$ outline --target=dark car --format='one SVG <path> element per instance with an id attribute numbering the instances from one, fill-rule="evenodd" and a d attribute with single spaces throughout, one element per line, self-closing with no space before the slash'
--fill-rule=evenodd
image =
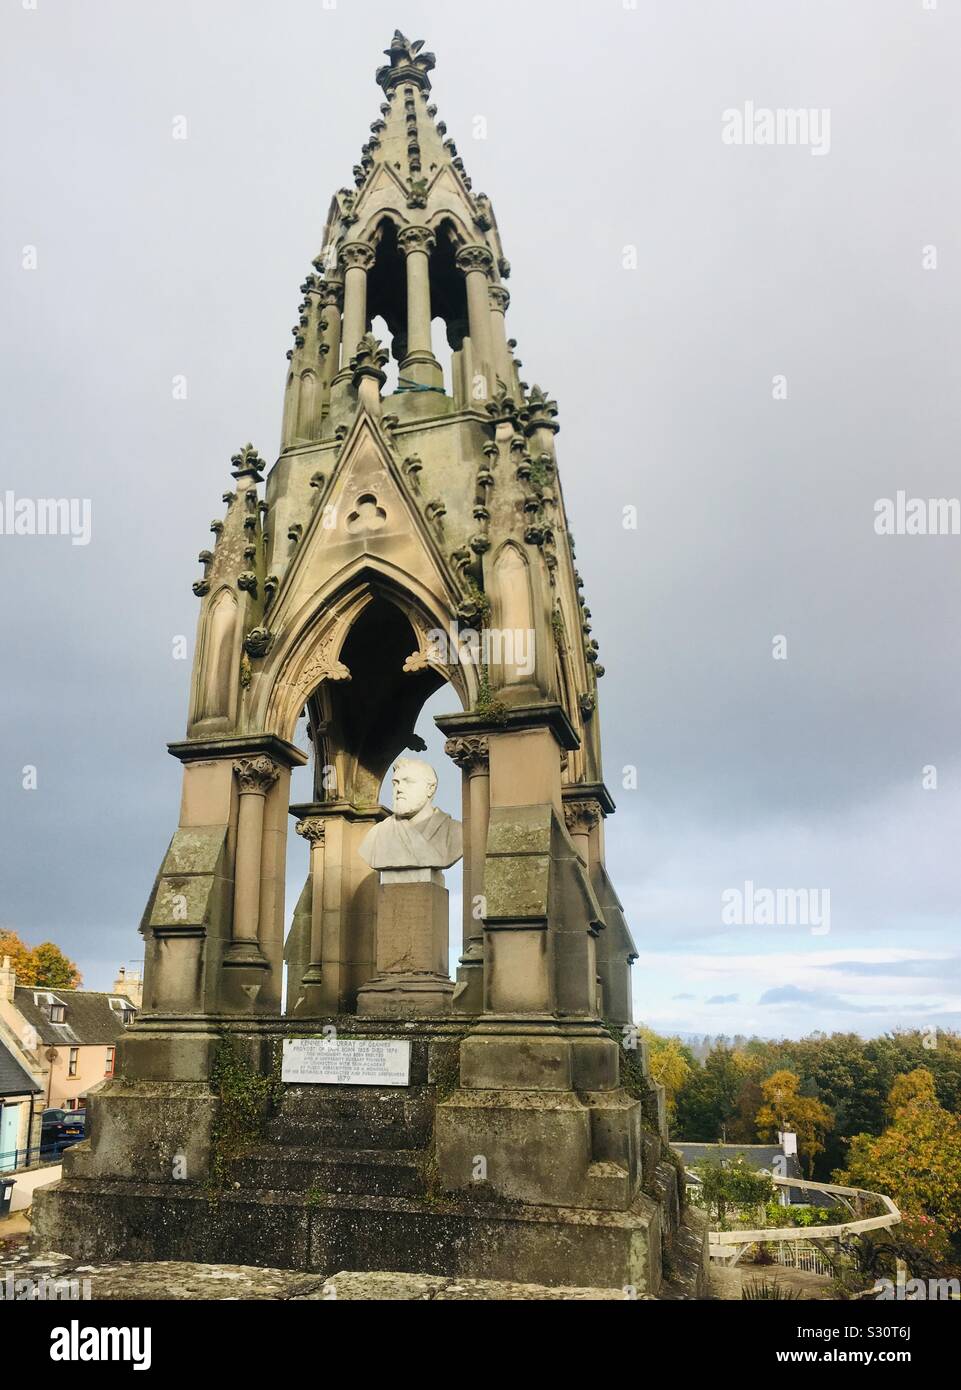
<path id="1" fill-rule="evenodd" d="M 84 1109 L 65 1111 L 63 1119 L 63 1135 L 61 1141 L 61 1149 L 76 1143 L 81 1142 L 86 1136 L 86 1118 Z"/>
<path id="2" fill-rule="evenodd" d="M 65 1135 L 64 1119 L 68 1112 L 61 1108 L 48 1108 L 43 1111 L 41 1123 L 41 1157 L 54 1157 L 58 1155 Z"/>
<path id="3" fill-rule="evenodd" d="M 86 1138 L 85 1109 L 65 1110 L 61 1108 L 50 1108 L 43 1112 L 41 1130 L 41 1157 L 58 1157 L 63 1149 Z"/>

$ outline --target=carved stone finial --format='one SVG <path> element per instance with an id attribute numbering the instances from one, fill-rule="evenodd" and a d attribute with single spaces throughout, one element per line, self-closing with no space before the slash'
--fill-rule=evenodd
<path id="1" fill-rule="evenodd" d="M 430 52 L 423 52 L 424 40 L 411 41 L 396 29 L 390 45 L 384 52 L 389 59 L 389 64 L 380 67 L 376 73 L 376 80 L 388 96 L 400 85 L 405 82 L 416 86 L 423 92 L 429 92 L 431 85 L 428 73 L 437 65 L 435 55 Z"/>
<path id="2" fill-rule="evenodd" d="M 247 442 L 232 458 L 231 463 L 233 476 L 239 480 L 245 477 L 251 477 L 256 483 L 262 481 L 263 473 L 266 469 L 266 464 L 252 444 Z"/>
<path id="3" fill-rule="evenodd" d="M 351 358 L 350 365 L 355 371 L 361 367 L 373 367 L 378 371 L 388 362 L 389 354 L 378 339 L 372 334 L 368 333 L 363 336 L 358 343 L 355 355 Z"/>
<path id="4" fill-rule="evenodd" d="M 529 435 L 540 429 L 546 429 L 555 435 L 560 428 L 556 421 L 558 410 L 557 405 L 536 383 L 530 390 L 526 403 L 521 413 L 525 426 L 525 432 Z"/>

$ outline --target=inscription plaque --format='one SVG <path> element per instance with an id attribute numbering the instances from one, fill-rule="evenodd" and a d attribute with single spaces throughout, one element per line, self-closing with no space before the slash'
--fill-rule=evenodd
<path id="1" fill-rule="evenodd" d="M 409 1086 L 411 1042 L 402 1040 L 304 1038 L 283 1040 L 282 1082 L 304 1084 L 394 1086 Z"/>

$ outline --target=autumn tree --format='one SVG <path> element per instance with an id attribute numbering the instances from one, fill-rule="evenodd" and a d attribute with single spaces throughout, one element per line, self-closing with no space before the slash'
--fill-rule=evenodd
<path id="1" fill-rule="evenodd" d="M 852 1138 L 846 1167 L 837 1174 L 837 1181 L 886 1194 L 913 1220 L 922 1214 L 953 1235 L 961 1234 L 961 1117 L 944 1109 L 936 1099 L 934 1077 L 922 1067 L 895 1080 L 887 1099 L 892 1121 L 880 1136 L 863 1133 Z"/>
<path id="2" fill-rule="evenodd" d="M 641 1035 L 647 1044 L 650 1076 L 664 1087 L 668 1119 L 672 1124 L 675 1117 L 677 1095 L 692 1072 L 693 1060 L 689 1051 L 677 1037 L 665 1038 L 648 1029 L 640 1029 Z"/>
<path id="3" fill-rule="evenodd" d="M 770 1141 L 776 1139 L 778 1133 L 790 1131 L 796 1133 L 799 1155 L 803 1158 L 809 1177 L 813 1169 L 814 1159 L 824 1148 L 824 1138 L 833 1123 L 833 1116 L 826 1106 L 816 1098 L 802 1094 L 800 1078 L 792 1072 L 783 1068 L 761 1082 L 763 1102 L 757 1113 L 758 1138 Z"/>
<path id="4" fill-rule="evenodd" d="M 32 948 L 26 945 L 17 934 L 9 930 L 0 930 L 0 962 L 5 957 L 9 957 L 19 985 L 57 989 L 73 989 L 81 987 L 82 979 L 79 969 L 54 943 L 46 942 Z"/>

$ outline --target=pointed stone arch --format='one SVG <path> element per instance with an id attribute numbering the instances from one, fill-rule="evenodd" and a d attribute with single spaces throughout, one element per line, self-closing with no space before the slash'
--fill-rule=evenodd
<path id="1" fill-rule="evenodd" d="M 448 680 L 465 710 L 477 702 L 479 674 L 469 662 L 439 659 L 452 654 L 451 631 L 457 631 L 453 605 L 407 574 L 396 570 L 381 559 L 366 555 L 338 574 L 295 615 L 273 649 L 258 680 L 252 713 L 256 726 L 290 740 L 304 705 L 322 683 L 336 683 L 351 679 L 351 672 L 341 657 L 350 633 L 366 608 L 379 598 L 395 605 L 409 621 L 414 641 L 407 657 L 409 675 L 431 668 L 442 682 Z M 443 634 L 445 643 L 432 639 L 432 634 Z"/>

